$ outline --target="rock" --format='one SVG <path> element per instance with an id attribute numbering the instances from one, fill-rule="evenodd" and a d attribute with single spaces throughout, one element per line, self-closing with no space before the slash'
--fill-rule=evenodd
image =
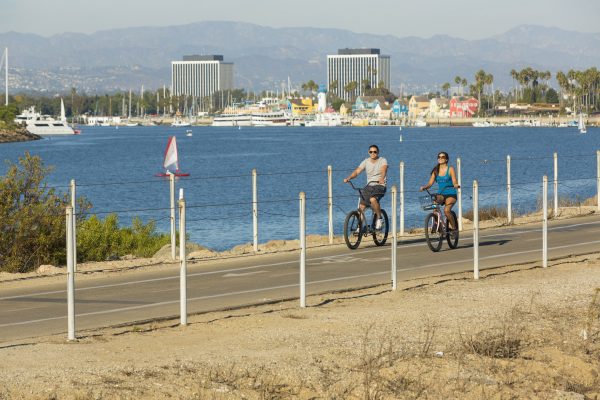
<path id="1" fill-rule="evenodd" d="M 570 392 L 558 390 L 555 390 L 557 394 L 556 399 L 563 400 L 585 400 L 585 395 L 578 393 L 574 392 Z"/>
<path id="2" fill-rule="evenodd" d="M 57 274 L 63 272 L 63 269 L 56 267 L 52 265 L 41 265 L 37 268 L 36 272 L 37 274 L 46 275 L 50 275 Z"/>
<path id="3" fill-rule="evenodd" d="M 204 255 L 214 255 L 217 253 L 212 250 L 208 248 L 195 243 L 186 243 L 186 250 L 187 254 L 191 257 L 198 257 L 191 255 L 195 253 L 200 253 Z M 164 259 L 171 259 L 171 246 L 172 245 L 168 244 L 163 246 L 159 251 L 154 254 L 153 258 Z M 176 250 L 176 254 L 179 255 L 179 248 L 177 245 Z"/>

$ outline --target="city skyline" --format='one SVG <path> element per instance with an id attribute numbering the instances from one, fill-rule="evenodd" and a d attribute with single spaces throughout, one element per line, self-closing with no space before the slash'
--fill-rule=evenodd
<path id="1" fill-rule="evenodd" d="M 595 21 L 600 12 L 600 3 L 588 0 L 573 0 L 567 3 L 556 0 L 528 2 L 510 0 L 500 3 L 483 4 L 476 0 L 463 0 L 460 4 L 439 0 L 433 0 L 427 3 L 427 9 L 415 3 L 401 4 L 388 0 L 379 1 L 369 18 L 365 18 L 364 5 L 356 0 L 334 1 L 325 3 L 314 0 L 307 0 L 291 12 L 286 5 L 269 0 L 263 1 L 261 5 L 252 4 L 239 0 L 232 0 L 216 3 L 189 4 L 183 0 L 169 1 L 169 10 L 175 12 L 165 12 L 164 3 L 155 0 L 122 2 L 111 0 L 86 4 L 82 13 L 81 2 L 73 0 L 60 0 L 60 8 L 56 3 L 39 0 L 4 0 L 0 17 L 1 33 L 11 31 L 49 36 L 70 32 L 88 34 L 104 30 L 148 26 L 172 26 L 204 21 L 238 21 L 276 28 L 287 27 L 302 27 L 333 28 L 380 35 L 430 37 L 434 35 L 445 35 L 467 39 L 479 39 L 500 34 L 520 24 L 532 24 L 572 31 L 591 33 L 598 32 Z"/>

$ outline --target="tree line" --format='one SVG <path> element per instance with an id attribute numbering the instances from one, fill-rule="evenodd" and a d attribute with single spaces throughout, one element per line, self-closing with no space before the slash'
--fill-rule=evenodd
<path id="1" fill-rule="evenodd" d="M 53 97 L 27 94 L 16 94 L 9 97 L 10 108 L 0 107 L 0 125 L 10 123 L 15 114 L 33 105 L 41 114 L 56 115 L 60 114 L 60 98 L 64 100 L 67 117 L 73 117 L 86 114 L 131 117 L 139 118 L 149 115 L 195 114 L 199 112 L 215 113 L 227 107 L 256 101 L 263 97 L 273 97 L 275 93 L 265 91 L 258 93 L 248 92 L 242 88 L 217 92 L 208 97 L 178 96 L 172 95 L 168 89 L 163 89 L 135 92 L 125 91 L 102 95 L 79 93 L 76 88 L 72 88 L 69 93 Z M 470 82 L 466 77 L 456 76 L 453 81 L 457 89 L 450 94 L 451 82 L 446 82 L 441 85 L 442 93 L 429 93 L 435 96 L 468 95 L 476 97 L 479 102 L 480 114 L 493 109 L 498 105 L 508 105 L 512 103 L 547 103 L 560 104 L 562 110 L 567 107 L 574 111 L 594 112 L 600 110 L 600 71 L 595 67 L 584 70 L 557 71 L 554 75 L 549 71 L 527 67 L 520 70 L 512 69 L 509 74 L 513 80 L 513 90 L 503 91 L 494 88 L 494 75 L 481 69 L 476 72 Z M 351 81 L 341 87 L 338 81 L 330 81 L 327 95 L 329 103 L 337 110 L 344 102 L 341 97 L 349 97 L 353 102 L 357 96 L 383 96 L 388 102 L 392 102 L 398 97 L 385 87 L 382 80 L 375 87 L 371 86 L 372 79 L 365 78 L 361 81 Z M 299 85 L 301 90 L 286 94 L 294 97 L 305 96 L 314 97 L 319 87 L 313 79 Z M 558 91 L 551 86 L 551 82 L 554 77 L 558 85 Z M 376 74 L 371 70 L 371 77 L 375 80 Z"/>

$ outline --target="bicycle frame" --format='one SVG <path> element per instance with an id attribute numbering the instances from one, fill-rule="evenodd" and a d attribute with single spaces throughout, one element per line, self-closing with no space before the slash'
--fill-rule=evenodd
<path id="1" fill-rule="evenodd" d="M 438 194 L 433 194 L 427 189 L 425 189 L 432 199 L 432 212 L 437 215 L 437 222 L 436 231 L 441 232 L 439 233 L 445 234 L 447 216 L 446 218 L 445 212 L 442 211 L 440 206 L 444 206 L 444 204 L 439 204 L 437 201 L 433 200 Z"/>
<path id="2" fill-rule="evenodd" d="M 357 210 L 361 215 L 361 230 L 364 230 L 364 236 L 366 236 L 370 233 L 372 233 L 370 225 L 367 224 L 367 222 L 365 210 L 372 208 L 370 204 L 366 205 L 363 211 L 360 206 L 361 204 L 361 198 L 363 197 L 362 192 L 364 188 L 358 188 L 353 185 L 352 181 L 346 182 L 349 183 L 353 189 L 359 192 L 359 198 L 357 202 Z M 380 204 L 380 208 L 381 206 L 378 199 L 375 200 Z M 367 182 L 369 183 L 376 182 L 377 181 Z M 366 227 L 368 229 L 363 229 Z"/>
<path id="3" fill-rule="evenodd" d="M 376 228 L 377 224 L 377 216 L 371 205 L 365 205 L 364 210 L 361 205 L 360 198 L 356 209 L 349 212 L 346 216 L 344 223 L 344 238 L 348 247 L 353 250 L 359 246 L 362 238 L 371 235 L 373 236 L 373 240 L 378 247 L 384 245 L 387 239 L 389 230 L 389 222 L 387 214 L 385 210 L 381 208 L 381 213 L 379 217 L 382 221 L 381 227 Z M 363 189 L 355 187 L 352 182 L 348 181 L 354 190 L 358 191 L 362 199 L 363 196 Z M 372 211 L 372 219 L 369 220 L 365 210 L 370 207 Z"/>

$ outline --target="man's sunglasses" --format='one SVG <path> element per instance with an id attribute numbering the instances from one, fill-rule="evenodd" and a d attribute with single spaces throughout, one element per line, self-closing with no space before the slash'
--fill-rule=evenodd
<path id="1" fill-rule="evenodd" d="M 370 154 L 376 154 L 379 152 L 377 151 L 369 151 Z"/>

